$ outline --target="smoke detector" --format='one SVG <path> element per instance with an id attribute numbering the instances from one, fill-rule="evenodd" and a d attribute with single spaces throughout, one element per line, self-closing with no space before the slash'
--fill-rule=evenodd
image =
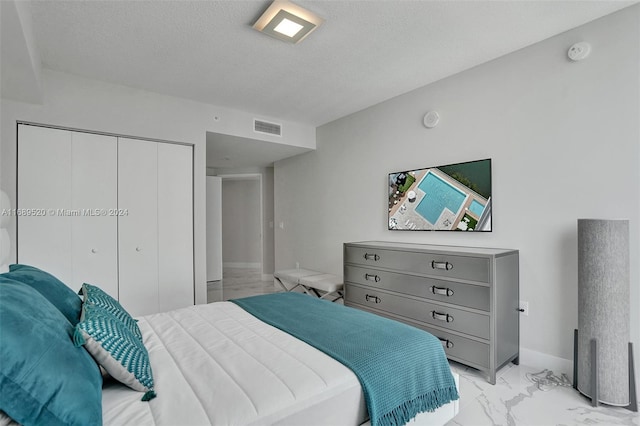
<path id="1" fill-rule="evenodd" d="M 439 122 L 440 118 L 440 117 L 437 111 L 430 111 L 425 114 L 425 115 L 423 119 L 423 123 L 425 127 L 430 129 L 436 127 Z"/>
<path id="2" fill-rule="evenodd" d="M 573 61 L 579 61 L 584 59 L 588 57 L 591 51 L 591 47 L 589 43 L 585 42 L 580 42 L 575 44 L 570 47 L 567 53 L 569 59 Z"/>

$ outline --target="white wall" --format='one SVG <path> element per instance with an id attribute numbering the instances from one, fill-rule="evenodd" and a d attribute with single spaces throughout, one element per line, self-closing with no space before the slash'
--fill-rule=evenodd
<path id="1" fill-rule="evenodd" d="M 1 188 L 9 195 L 12 207 L 16 205 L 16 121 L 23 121 L 138 137 L 194 144 L 194 210 L 196 302 L 206 304 L 206 231 L 205 176 L 206 132 L 210 131 L 244 137 L 253 136 L 253 114 L 115 85 L 81 78 L 43 69 L 42 76 L 43 103 L 31 104 L 2 99 L 0 105 L 0 178 Z M 287 134 L 273 142 L 315 148 L 315 133 L 313 128 L 295 123 L 282 123 L 287 125 Z M 11 242 L 11 263 L 16 261 L 16 240 L 15 217 L 8 225 Z"/>
<path id="2" fill-rule="evenodd" d="M 639 5 L 628 9 L 317 128 L 317 151 L 275 163 L 275 221 L 285 223 L 284 229 L 276 229 L 276 270 L 295 267 L 295 261 L 307 268 L 342 275 L 342 244 L 347 241 L 376 240 L 511 248 L 520 249 L 520 299 L 529 301 L 530 315 L 521 320 L 522 363 L 568 369 L 572 355 L 573 331 L 577 326 L 577 218 L 629 218 L 631 235 L 632 338 L 638 363 L 640 314 L 639 271 L 640 208 Z M 387 176 L 389 172 L 492 157 L 493 175 L 493 233 L 395 232 L 387 230 Z M 587 41 L 593 46 L 591 57 L 581 62 L 570 62 L 565 54 L 571 45 L 579 41 Z M 422 126 L 422 116 L 432 108 L 440 113 L 440 124 L 432 130 Z"/>
<path id="3" fill-rule="evenodd" d="M 228 267 L 247 267 L 252 268 L 261 267 L 262 262 L 261 215 L 261 183 L 259 178 L 247 179 L 222 178 L 222 248 L 223 266 Z"/>
<path id="4" fill-rule="evenodd" d="M 2 48 L 0 52 L 0 62 L 2 66 L 2 73 L 0 73 L 0 90 L 1 97 L 28 102 L 42 102 L 41 81 L 41 68 L 40 53 L 33 34 L 33 25 L 29 2 L 19 1 L 1 1 L 0 6 L 0 40 L 2 40 Z"/>

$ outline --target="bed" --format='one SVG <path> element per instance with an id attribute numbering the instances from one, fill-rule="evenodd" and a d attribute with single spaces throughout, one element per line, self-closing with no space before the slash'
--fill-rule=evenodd
<path id="1" fill-rule="evenodd" d="M 124 320 L 115 320 L 87 297 L 100 288 L 84 285 L 81 320 L 74 326 L 76 301 L 56 294 L 52 288 L 66 292 L 53 277 L 32 267 L 12 264 L 12 272 L 0 275 L 0 331 L 2 364 L 0 409 L 21 423 L 137 425 L 342 425 L 381 424 L 379 420 L 369 421 L 371 397 L 360 375 L 327 354 L 327 348 L 317 348 L 281 328 L 281 324 L 272 325 L 243 301 L 220 302 L 140 317 L 130 325 Z M 98 355 L 86 356 L 100 337 L 84 325 L 94 310 L 101 326 L 110 321 L 129 337 L 129 326 L 139 330 L 140 335 L 130 337 L 147 357 L 143 363 L 119 376 L 120 371 L 99 372 L 95 360 L 108 370 L 114 367 Z M 457 390 L 438 401 L 436 411 L 419 414 L 410 424 L 444 424 L 458 412 Z M 307 301 L 347 311 L 355 310 L 300 294 L 282 293 L 294 298 L 301 311 L 308 310 Z M 19 389 L 13 380 L 25 372 L 10 370 L 7 360 L 13 360 L 30 371 L 43 370 L 39 375 L 33 373 Z M 42 391 L 43 379 L 61 381 L 49 394 L 38 401 L 27 401 L 35 390 Z M 138 368 L 154 377 L 151 383 L 142 379 L 132 385 L 129 375 Z M 24 362 L 24 357 L 42 346 L 51 345 L 33 364 Z M 25 337 L 39 329 L 35 344 Z M 14 316 L 27 316 L 29 324 L 24 324 Z M 46 408 L 32 414 L 37 404 L 45 404 Z M 448 374 L 457 386 L 457 376 L 448 369 Z M 303 319 L 297 323 L 310 325 Z M 264 302 L 263 295 L 256 302 Z M 62 395 L 63 401 L 54 400 Z"/>

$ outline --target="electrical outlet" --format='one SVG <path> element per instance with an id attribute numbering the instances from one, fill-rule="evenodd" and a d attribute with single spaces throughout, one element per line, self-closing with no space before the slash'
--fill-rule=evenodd
<path id="1" fill-rule="evenodd" d="M 527 301 L 520 301 L 519 304 L 519 310 L 522 315 L 527 316 L 529 315 L 529 302 Z"/>

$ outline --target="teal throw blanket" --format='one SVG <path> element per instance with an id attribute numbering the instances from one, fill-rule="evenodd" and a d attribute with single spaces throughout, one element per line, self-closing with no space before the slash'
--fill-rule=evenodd
<path id="1" fill-rule="evenodd" d="M 282 330 L 322 351 L 351 369 L 359 379 L 363 390 L 372 426 L 403 425 L 421 412 L 431 411 L 459 397 L 451 371 L 439 339 L 426 332 L 402 323 L 363 311 L 318 299 L 304 294 L 290 292 L 256 296 L 231 300 L 246 311 L 264 322 Z"/>

